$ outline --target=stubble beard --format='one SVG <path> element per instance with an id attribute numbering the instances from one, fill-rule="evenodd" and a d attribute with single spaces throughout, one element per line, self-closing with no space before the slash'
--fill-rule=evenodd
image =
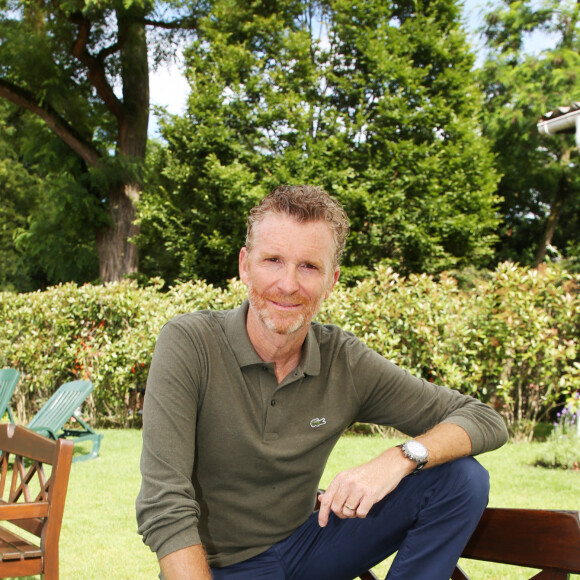
<path id="1" fill-rule="evenodd" d="M 281 294 L 272 294 L 260 295 L 251 284 L 248 287 L 248 296 L 251 308 L 258 319 L 272 332 L 283 335 L 291 335 L 301 330 L 310 323 L 321 307 L 324 297 L 322 296 L 317 303 L 312 303 L 309 307 L 307 300 L 301 297 L 293 297 L 291 298 Z M 284 320 L 283 313 L 277 320 L 268 310 L 267 301 L 272 301 L 283 303 L 301 304 L 307 306 L 303 311 L 295 315 L 297 317 Z"/>

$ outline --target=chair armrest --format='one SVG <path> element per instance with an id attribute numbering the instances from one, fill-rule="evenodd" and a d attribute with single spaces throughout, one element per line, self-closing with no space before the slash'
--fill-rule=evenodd
<path id="1" fill-rule="evenodd" d="M 24 519 L 30 519 L 48 516 L 48 503 L 44 502 L 29 502 L 27 503 L 5 503 L 0 506 L 0 521 Z"/>

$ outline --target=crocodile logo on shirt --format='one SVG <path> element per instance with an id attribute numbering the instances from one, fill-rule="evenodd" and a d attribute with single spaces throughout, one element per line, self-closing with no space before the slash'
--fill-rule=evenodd
<path id="1" fill-rule="evenodd" d="M 312 428 L 316 428 L 326 424 L 326 419 L 324 418 L 315 418 L 310 421 L 310 425 Z"/>

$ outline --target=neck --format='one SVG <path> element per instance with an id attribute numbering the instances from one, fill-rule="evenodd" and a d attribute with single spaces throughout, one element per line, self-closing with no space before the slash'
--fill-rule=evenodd
<path id="1" fill-rule="evenodd" d="M 273 362 L 277 379 L 279 384 L 291 371 L 295 369 L 299 362 L 304 341 L 308 332 L 308 327 L 287 335 L 274 332 L 266 328 L 257 318 L 250 307 L 247 315 L 246 326 L 249 338 L 257 354 L 266 362 Z"/>

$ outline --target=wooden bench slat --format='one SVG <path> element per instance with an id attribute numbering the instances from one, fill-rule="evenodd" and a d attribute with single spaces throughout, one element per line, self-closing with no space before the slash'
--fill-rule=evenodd
<path id="1" fill-rule="evenodd" d="M 15 578 L 23 576 L 32 576 L 41 574 L 43 569 L 43 558 L 38 558 L 36 559 L 30 559 L 18 561 L 2 561 L 2 578 Z"/>
<path id="2" fill-rule="evenodd" d="M 0 528 L 0 561 L 15 560 L 19 560 L 33 558 L 42 558 L 42 551 L 39 546 L 35 545 L 16 534 L 5 528 Z"/>
<path id="3" fill-rule="evenodd" d="M 27 518 L 38 518 L 47 517 L 49 507 L 47 502 L 30 502 L 27 503 L 0 504 L 0 520 L 13 520 Z"/>

